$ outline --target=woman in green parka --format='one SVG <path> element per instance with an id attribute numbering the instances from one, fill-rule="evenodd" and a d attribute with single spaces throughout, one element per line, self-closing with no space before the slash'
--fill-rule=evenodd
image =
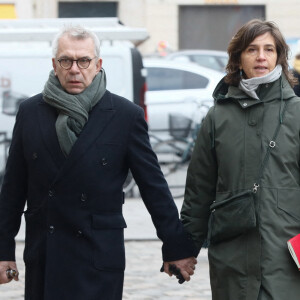
<path id="1" fill-rule="evenodd" d="M 296 97 L 292 88 L 295 81 L 288 69 L 287 57 L 289 49 L 277 26 L 272 22 L 253 20 L 243 26 L 232 39 L 228 47 L 229 59 L 226 75 L 216 88 L 214 94 L 215 104 L 208 113 L 200 130 L 188 170 L 185 197 L 181 212 L 182 222 L 199 248 L 208 246 L 208 253 L 212 294 L 212 300 L 300 300 L 300 273 L 289 252 L 287 245 L 288 240 L 300 233 L 300 98 Z M 235 201 L 233 206 L 226 210 L 226 205 L 220 206 L 214 211 L 210 209 L 211 205 L 215 206 L 229 199 Z M 247 193 L 245 205 L 252 205 L 255 216 L 251 216 L 251 207 L 239 211 L 242 201 L 237 201 Z M 218 212 L 220 235 L 213 241 L 214 224 Z M 251 219 L 253 224 L 245 230 L 244 225 Z"/>

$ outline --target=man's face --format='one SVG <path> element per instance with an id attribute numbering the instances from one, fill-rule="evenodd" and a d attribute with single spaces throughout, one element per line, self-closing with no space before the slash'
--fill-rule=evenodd
<path id="1" fill-rule="evenodd" d="M 59 40 L 58 44 L 58 48 L 56 57 L 52 59 L 52 62 L 55 74 L 58 78 L 64 90 L 71 94 L 78 94 L 84 91 L 92 82 L 97 73 L 101 70 L 102 62 L 101 58 L 95 58 L 95 48 L 93 40 L 91 38 L 78 40 L 67 35 L 63 35 Z M 85 69 L 79 68 L 76 62 L 74 62 L 70 69 L 67 70 L 61 67 L 58 59 L 74 59 L 87 58 L 91 59 L 89 67 Z"/>

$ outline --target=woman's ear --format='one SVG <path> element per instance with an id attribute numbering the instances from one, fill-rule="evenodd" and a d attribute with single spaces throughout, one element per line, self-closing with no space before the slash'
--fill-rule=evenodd
<path id="1" fill-rule="evenodd" d="M 242 78 L 243 74 L 242 68 L 240 66 L 239 73 L 241 78 Z"/>

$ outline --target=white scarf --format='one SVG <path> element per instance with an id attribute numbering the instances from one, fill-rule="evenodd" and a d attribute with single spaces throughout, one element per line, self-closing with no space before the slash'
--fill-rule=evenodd
<path id="1" fill-rule="evenodd" d="M 281 75 L 282 73 L 282 67 L 281 65 L 277 65 L 272 71 L 265 75 L 261 77 L 256 77 L 248 79 L 241 79 L 239 84 L 239 88 L 252 98 L 259 100 L 258 95 L 257 97 L 256 91 L 258 87 L 260 84 L 264 84 L 276 81 Z"/>

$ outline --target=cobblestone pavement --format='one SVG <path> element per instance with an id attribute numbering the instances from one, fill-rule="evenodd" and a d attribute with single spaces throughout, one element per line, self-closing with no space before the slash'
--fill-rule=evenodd
<path id="1" fill-rule="evenodd" d="M 190 282 L 179 285 L 175 277 L 170 278 L 167 274 L 158 272 L 162 264 L 161 257 L 161 243 L 157 238 L 155 229 L 143 202 L 140 198 L 130 198 L 126 200 L 123 213 L 128 227 L 125 230 L 126 261 L 126 265 L 123 299 L 132 300 L 211 300 L 211 296 L 208 269 L 207 251 L 202 251 L 199 256 L 195 274 Z M 17 238 L 17 248 L 16 250 L 17 262 L 20 273 L 20 281 L 4 285 L 0 285 L 0 300 L 24 300 L 24 265 L 22 259 L 25 235 L 25 224 L 23 219 L 21 228 Z M 182 199 L 174 201 L 180 211 L 182 203 Z M 108 299 L 98 299 L 101 300 L 110 300 Z"/>
<path id="2" fill-rule="evenodd" d="M 190 281 L 180 285 L 177 282 L 175 277 L 170 278 L 167 274 L 158 272 L 161 266 L 161 242 L 157 240 L 153 241 L 141 241 L 126 241 L 126 250 L 127 264 L 125 276 L 123 299 L 132 300 L 207 300 L 211 300 L 211 295 L 209 281 L 207 255 L 206 251 L 202 251 L 198 258 L 198 262 L 195 274 Z M 0 300 L 24 300 L 24 295 L 23 291 L 24 287 L 24 265 L 22 261 L 22 257 L 24 242 L 17 242 L 17 262 L 20 273 L 20 278 L 19 282 L 12 282 L 8 284 L 0 286 Z"/>

